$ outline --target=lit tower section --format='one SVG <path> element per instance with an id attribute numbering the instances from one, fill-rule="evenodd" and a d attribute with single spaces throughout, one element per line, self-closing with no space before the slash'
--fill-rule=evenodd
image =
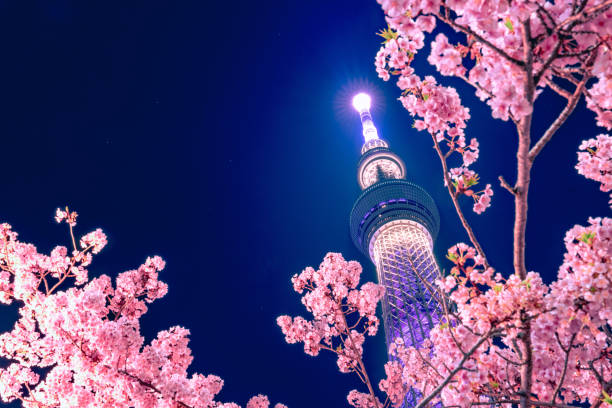
<path id="1" fill-rule="evenodd" d="M 360 115 L 363 129 L 364 142 L 358 164 L 358 183 L 363 191 L 355 203 L 350 215 L 350 230 L 353 242 L 376 266 L 379 283 L 386 289 L 382 305 L 384 328 L 388 347 L 398 337 L 402 337 L 406 345 L 419 346 L 439 320 L 441 315 L 440 306 L 423 280 L 431 284 L 441 275 L 433 254 L 433 243 L 439 231 L 439 214 L 434 201 L 424 189 L 405 179 L 406 169 L 402 160 L 390 150 L 387 143 L 379 138 L 370 113 L 370 96 L 359 93 L 353 100 L 353 105 Z"/>

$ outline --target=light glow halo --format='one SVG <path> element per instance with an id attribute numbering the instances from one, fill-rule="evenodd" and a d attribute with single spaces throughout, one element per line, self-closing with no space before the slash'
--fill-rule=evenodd
<path id="1" fill-rule="evenodd" d="M 369 111 L 369 110 L 371 106 L 371 99 L 369 95 L 365 93 L 361 92 L 363 93 L 359 93 L 353 97 L 352 103 L 354 108 L 360 113 L 364 112 L 365 111 Z"/>

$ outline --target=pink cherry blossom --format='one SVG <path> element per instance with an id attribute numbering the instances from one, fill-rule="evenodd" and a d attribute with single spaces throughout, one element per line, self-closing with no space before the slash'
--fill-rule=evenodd
<path id="1" fill-rule="evenodd" d="M 305 268 L 302 273 L 293 276 L 292 281 L 296 293 L 303 294 L 301 301 L 314 318 L 310 321 L 300 317 L 278 316 L 277 321 L 288 343 L 303 343 L 305 353 L 314 356 L 318 355 L 321 350 L 331 351 L 337 355 L 337 364 L 340 371 L 344 373 L 354 372 L 372 389 L 372 384 L 367 375 L 362 358 L 365 335 L 375 336 L 380 321 L 375 314 L 377 305 L 384 293 L 384 288 L 380 285 L 369 282 L 357 289 L 362 269 L 358 262 L 345 260 L 340 253 L 328 253 L 317 270 L 310 267 Z M 356 407 L 362 406 L 383 407 L 368 396 L 363 397 L 358 393 L 349 395 L 349 402 Z"/>
<path id="2" fill-rule="evenodd" d="M 148 311 L 146 305 L 164 296 L 168 287 L 157 278 L 166 265 L 160 257 L 150 257 L 139 268 L 118 274 L 114 284 L 107 274 L 89 280 L 86 267 L 107 243 L 106 235 L 99 229 L 83 236 L 80 241 L 81 250 L 75 247 L 70 256 L 66 247 L 55 247 L 49 256 L 38 253 L 33 245 L 20 242 L 8 224 L 0 224 L 0 301 L 8 304 L 19 300 L 19 317 L 12 330 L 0 334 L 0 356 L 10 364 L 0 370 L 0 398 L 5 402 L 20 400 L 23 407 L 30 408 L 49 406 L 85 407 L 157 407 L 240 408 L 235 404 L 215 401 L 224 381 L 215 375 L 187 374 L 193 358 L 189 345 L 189 330 L 178 326 L 162 331 L 147 345 L 140 333 L 139 318 Z M 56 220 L 69 222 L 72 235 L 77 213 L 57 210 Z M 246 407 L 269 407 L 267 397 L 259 395 L 250 400 Z M 49 372 L 40 378 L 38 369 L 45 369 Z M 67 285 L 73 277 L 76 287 Z M 276 404 L 275 408 L 287 408 L 281 404 Z"/>
<path id="3" fill-rule="evenodd" d="M 359 392 L 355 390 L 351 390 L 347 396 L 347 399 L 350 405 L 356 408 L 374 408 L 382 406 L 381 402 L 373 397 L 370 394 Z"/>
<path id="4" fill-rule="evenodd" d="M 415 119 L 414 128 L 430 132 L 444 168 L 455 152 L 461 154 L 466 171 L 478 158 L 478 149 L 465 148 L 456 138 L 463 138 L 470 112 L 463 106 L 455 89 L 438 84 L 438 80 L 432 76 L 422 78 L 414 69 L 413 62 L 427 42 L 431 45 L 427 61 L 434 66 L 440 75 L 456 77 L 473 87 L 476 96 L 490 106 L 492 116 L 505 121 L 512 120 L 523 137 L 529 136 L 522 128 L 521 121 L 530 119 L 534 112 L 534 102 L 544 89 L 548 88 L 567 101 L 568 113 L 584 95 L 587 107 L 595 112 L 598 125 L 612 129 L 612 52 L 611 36 L 612 6 L 608 0 L 592 0 L 577 8 L 570 0 L 497 2 L 493 1 L 447 0 L 377 0 L 385 13 L 388 28 L 378 33 L 385 41 L 375 57 L 376 72 L 385 82 L 395 75 L 401 92 L 400 102 Z M 469 189 L 451 190 L 448 186 L 460 218 L 465 218 L 459 208 L 457 194 L 471 195 L 475 200 L 473 210 L 479 214 L 489 207 L 491 194 L 475 194 Z M 446 33 L 439 32 L 433 39 L 427 37 L 438 24 L 459 33 L 457 43 L 451 43 Z M 564 113 L 559 121 L 553 123 L 541 141 L 549 140 L 548 134 L 554 134 L 568 116 Z M 450 185 L 448 176 L 444 181 Z"/>
<path id="5" fill-rule="evenodd" d="M 269 401 L 267 397 L 263 395 L 259 394 L 259 395 L 252 397 L 248 402 L 246 406 L 246 408 L 268 408 L 269 406 Z M 285 405 L 278 403 L 276 404 L 275 404 L 274 408 L 287 408 Z"/>
<path id="6" fill-rule="evenodd" d="M 579 147 L 579 149 L 584 151 L 578 152 L 578 164 L 575 166 L 578 172 L 588 178 L 592 179 L 601 183 L 600 190 L 604 192 L 608 192 L 612 191 L 612 137 L 605 134 L 599 134 L 596 138 L 583 141 Z M 612 207 L 612 192 L 610 198 L 610 204 Z"/>
<path id="7" fill-rule="evenodd" d="M 58 208 L 57 207 L 56 212 L 55 219 L 57 223 L 62 223 L 60 222 L 64 221 L 71 227 L 77 226 L 76 225 L 76 219 L 78 214 L 75 212 L 70 212 L 68 208 L 66 207 L 65 211 Z"/>
<path id="8" fill-rule="evenodd" d="M 96 229 L 96 230 L 85 235 L 80 239 L 80 244 L 83 249 L 90 247 L 92 248 L 92 253 L 95 254 L 99 253 L 104 247 L 107 243 L 107 239 L 105 234 L 103 233 L 101 229 Z"/>

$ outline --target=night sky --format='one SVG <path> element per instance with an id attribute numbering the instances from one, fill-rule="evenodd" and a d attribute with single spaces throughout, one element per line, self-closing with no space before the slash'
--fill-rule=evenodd
<path id="1" fill-rule="evenodd" d="M 406 162 L 409 178 L 427 189 L 440 206 L 441 228 L 435 251 L 442 269 L 450 268 L 443 255 L 452 244 L 466 240 L 441 179 L 441 169 L 428 134 L 411 129 L 412 119 L 396 100 L 400 89 L 377 78 L 372 61 L 382 39 L 374 34 L 385 26 L 382 10 L 374 0 L 240 1 L 19 1 L 0 1 L 0 162 L 2 166 L 0 221 L 11 223 L 23 241 L 35 243 L 42 253 L 69 242 L 67 227 L 53 222 L 55 208 L 67 205 L 80 213 L 77 233 L 83 234 L 101 226 L 110 242 L 90 268 L 91 277 L 135 268 L 150 255 L 161 255 L 168 263 L 160 278 L 169 284 L 169 295 L 153 304 L 141 323 L 148 342 L 159 331 L 178 324 L 190 329 L 195 371 L 222 376 L 226 383 L 219 400 L 245 404 L 250 396 L 261 393 L 292 408 L 347 406 L 346 393 L 360 384 L 352 376 L 339 373 L 332 355 L 306 356 L 300 345 L 287 345 L 274 319 L 281 314 L 306 315 L 289 279 L 308 265 L 317 266 L 327 251 L 342 252 L 346 259 L 358 259 L 366 268 L 361 280 L 375 280 L 374 267 L 353 246 L 348 233 L 348 214 L 359 192 L 355 173 L 361 142 L 360 119 L 350 106 L 351 95 L 364 89 L 374 96 L 372 115 L 381 135 Z M 528 269 L 538 271 L 550 282 L 562 260 L 564 232 L 577 223 L 585 224 L 588 216 L 608 216 L 607 196 L 573 169 L 580 140 L 598 135 L 593 116 L 581 102 L 575 114 L 535 161 L 530 194 L 527 259 Z M 498 174 L 514 183 L 516 138 L 510 124 L 490 119 L 490 109 L 477 100 L 470 89 L 447 77 L 440 82 L 457 87 L 472 115 L 466 134 L 480 138 L 481 158 L 473 167 L 494 189 L 493 206 L 480 217 L 471 212 L 471 203 L 464 198 L 464 207 L 493 265 L 506 275 L 511 272 L 513 201 L 497 182 Z M 545 92 L 537 102 L 534 135 L 540 135 L 561 109 L 564 101 Z M 366 364 L 378 383 L 386 357 L 383 333 L 366 341 Z M 14 322 L 15 308 L 2 307 L 0 327 L 8 331 Z M 432 73 L 423 50 L 414 64 L 420 75 Z"/>

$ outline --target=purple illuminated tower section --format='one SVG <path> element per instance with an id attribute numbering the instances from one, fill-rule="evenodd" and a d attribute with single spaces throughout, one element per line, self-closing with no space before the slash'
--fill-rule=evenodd
<path id="1" fill-rule="evenodd" d="M 439 230 L 439 214 L 434 201 L 424 189 L 406 179 L 406 168 L 404 162 L 390 150 L 387 143 L 379 138 L 370 113 L 370 98 L 365 94 L 358 94 L 352 103 L 360 115 L 363 128 L 364 141 L 358 166 L 358 183 L 363 191 L 351 211 L 351 235 L 354 243 L 375 264 L 379 282 L 386 290 L 382 305 L 384 328 L 388 347 L 396 338 L 401 337 L 407 345 L 419 346 L 429 335 L 430 330 L 440 322 L 441 306 L 429 287 L 441 275 L 433 254 L 433 243 Z M 405 402 L 404 407 L 412 406 L 419 396 L 412 392 Z"/>

